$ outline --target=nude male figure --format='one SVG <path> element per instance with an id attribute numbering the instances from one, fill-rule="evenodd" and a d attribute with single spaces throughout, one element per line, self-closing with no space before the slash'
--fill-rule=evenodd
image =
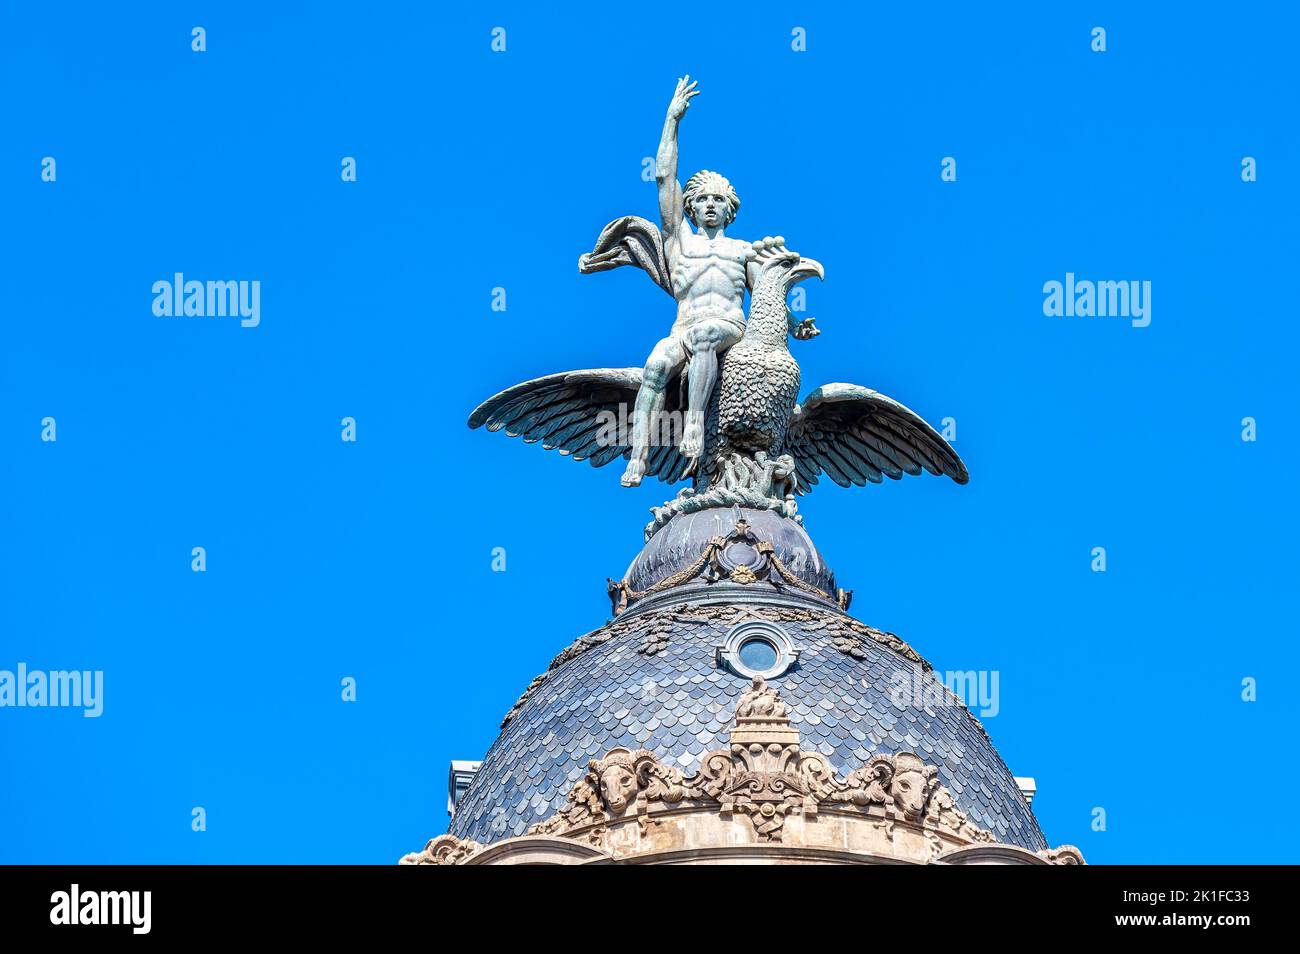
<path id="1" fill-rule="evenodd" d="M 664 407 L 667 382 L 686 364 L 689 402 L 679 451 L 687 458 L 697 459 L 703 450 L 704 413 L 717 380 L 719 355 L 742 337 L 745 328 L 744 295 L 758 277 L 760 252 L 783 244 L 779 236 L 752 243 L 728 237 L 724 232 L 734 219 L 741 202 L 727 178 L 706 170 L 691 176 L 683 190 L 677 180 L 677 134 L 680 120 L 699 91 L 687 75 L 679 80 L 669 106 L 656 160 L 656 177 L 665 253 L 678 309 L 670 334 L 656 345 L 646 363 L 633 414 L 631 457 L 621 481 L 624 486 L 639 486 L 644 475 L 653 425 Z M 817 333 L 809 327 L 804 331 L 808 336 Z"/>

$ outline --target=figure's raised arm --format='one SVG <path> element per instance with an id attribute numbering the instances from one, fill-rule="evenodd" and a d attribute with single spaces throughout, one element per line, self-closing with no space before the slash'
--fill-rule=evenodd
<path id="1" fill-rule="evenodd" d="M 668 110 L 656 160 L 656 180 L 658 188 L 661 220 L 666 242 L 675 242 L 684 217 L 681 187 L 677 179 L 678 151 L 677 134 L 680 121 L 694 96 L 698 95 L 697 83 L 687 75 L 679 80 Z"/>

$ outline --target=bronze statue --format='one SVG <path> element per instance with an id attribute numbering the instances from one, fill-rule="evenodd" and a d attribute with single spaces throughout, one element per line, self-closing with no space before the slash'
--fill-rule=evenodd
<path id="1" fill-rule="evenodd" d="M 669 335 L 656 344 L 644 367 L 563 372 L 519 384 L 488 399 L 470 415 L 469 426 L 501 430 L 600 467 L 618 457 L 629 460 L 621 483 L 636 487 L 646 475 L 670 484 L 689 476 L 694 484 L 655 512 L 647 537 L 678 513 L 736 505 L 775 510 L 796 520 L 795 495 L 809 492 L 822 472 L 843 487 L 928 471 L 965 484 L 968 472 L 956 453 L 922 418 L 892 399 L 855 384 L 830 384 L 819 387 L 798 404 L 799 367 L 788 347 L 789 336 L 808 340 L 819 333 L 810 319 L 800 320 L 786 308 L 786 295 L 796 282 L 824 274 L 822 266 L 787 249 L 780 235 L 748 243 L 725 235 L 741 203 L 729 181 L 713 171 L 697 172 L 682 188 L 677 181 L 677 130 L 698 89 L 686 76 L 679 80 L 668 110 L 656 164 L 661 228 L 642 218 L 628 215 L 606 225 L 593 250 L 579 259 L 583 273 L 636 264 L 677 301 L 676 319 Z M 680 436 L 665 433 L 661 422 L 685 419 Z M 631 406 L 631 437 L 621 425 Z M 748 316 L 743 311 L 745 291 L 751 292 Z"/>

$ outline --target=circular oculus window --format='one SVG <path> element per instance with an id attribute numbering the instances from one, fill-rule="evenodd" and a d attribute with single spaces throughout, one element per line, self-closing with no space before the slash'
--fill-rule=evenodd
<path id="1" fill-rule="evenodd" d="M 766 679 L 778 677 L 791 669 L 797 661 L 799 653 L 793 646 L 785 631 L 775 624 L 759 620 L 744 621 L 731 629 L 723 645 L 717 647 L 717 661 L 719 665 L 747 679 L 760 676 Z"/>

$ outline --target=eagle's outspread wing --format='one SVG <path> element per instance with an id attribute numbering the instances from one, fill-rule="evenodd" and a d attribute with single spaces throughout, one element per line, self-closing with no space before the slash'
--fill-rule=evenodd
<path id="1" fill-rule="evenodd" d="M 522 437 L 526 443 L 541 442 L 544 449 L 554 449 L 576 460 L 587 460 L 597 468 L 615 459 L 626 457 L 630 448 L 631 415 L 643 374 L 640 368 L 578 370 L 559 373 L 520 383 L 491 397 L 474 410 L 467 421 L 470 429 L 486 425 L 489 431 L 504 430 L 510 437 Z M 654 444 L 653 440 L 646 473 L 670 484 L 680 479 L 689 462 L 670 444 Z M 667 412 L 678 410 L 675 406 L 678 387 L 669 386 Z"/>
<path id="2" fill-rule="evenodd" d="M 822 471 L 841 487 L 881 482 L 884 476 L 899 480 L 904 474 L 919 475 L 923 469 L 935 475 L 947 475 L 960 484 L 966 483 L 969 475 L 963 462 L 949 444 L 921 417 L 893 399 L 861 386 L 834 382 L 812 391 L 794 411 L 784 450 L 795 458 L 800 492 L 809 492 Z"/>

